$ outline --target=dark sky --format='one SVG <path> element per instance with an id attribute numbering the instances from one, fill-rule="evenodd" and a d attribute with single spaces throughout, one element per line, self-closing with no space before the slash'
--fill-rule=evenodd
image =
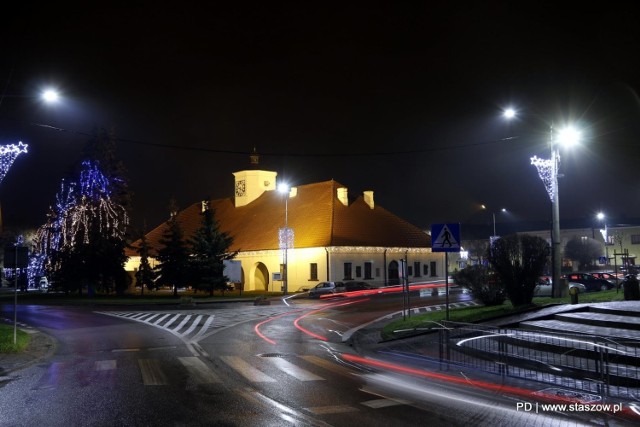
<path id="1" fill-rule="evenodd" d="M 514 220 L 547 220 L 550 216 L 550 200 L 530 160 L 533 155 L 549 158 L 548 133 L 551 122 L 557 128 L 570 119 L 583 129 L 582 146 L 563 154 L 560 193 L 561 220 L 591 217 L 600 209 L 615 218 L 640 218 L 640 102 L 640 32 L 632 2 L 559 7 L 557 2 L 457 2 L 440 7 L 431 2 L 249 3 L 233 2 L 163 8 L 154 3 L 118 8 L 111 6 L 65 10 L 54 4 L 38 8 L 25 6 L 6 15 L 0 33 L 0 84 L 5 95 L 0 106 L 0 145 L 24 141 L 31 152 L 19 157 L 0 186 L 5 225 L 41 225 L 63 177 L 81 158 L 84 145 L 95 126 L 112 128 L 119 139 L 118 155 L 125 163 L 134 197 L 133 226 L 155 226 L 167 218 L 169 199 L 174 196 L 181 208 L 203 199 L 233 196 L 233 172 L 248 168 L 248 154 L 255 146 L 261 154 L 261 165 L 294 185 L 334 179 L 347 186 L 353 195 L 372 189 L 378 204 L 421 227 L 443 222 L 490 222 L 490 212 L 506 207 Z M 47 83 L 59 87 L 65 102 L 55 107 L 41 105 L 34 96 Z M 502 107 L 515 104 L 523 113 L 518 121 L 507 124 L 500 116 Z M 481 213 L 481 202 L 490 209 Z"/>

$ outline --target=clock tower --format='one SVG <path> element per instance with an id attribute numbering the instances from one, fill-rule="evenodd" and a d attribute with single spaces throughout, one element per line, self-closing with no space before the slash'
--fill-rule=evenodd
<path id="1" fill-rule="evenodd" d="M 243 170 L 245 171 L 234 172 L 234 184 L 235 206 L 240 207 L 248 204 L 256 199 L 266 191 L 271 191 L 276 189 L 276 182 L 277 172 L 258 170 Z"/>

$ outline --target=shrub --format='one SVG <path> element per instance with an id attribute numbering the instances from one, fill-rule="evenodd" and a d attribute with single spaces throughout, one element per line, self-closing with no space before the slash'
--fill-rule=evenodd
<path id="1" fill-rule="evenodd" d="M 488 268 L 480 265 L 469 266 L 457 272 L 453 275 L 455 281 L 458 286 L 468 288 L 473 297 L 482 303 L 487 306 L 502 305 L 506 299 L 506 293 L 504 288 L 497 278 Z"/>

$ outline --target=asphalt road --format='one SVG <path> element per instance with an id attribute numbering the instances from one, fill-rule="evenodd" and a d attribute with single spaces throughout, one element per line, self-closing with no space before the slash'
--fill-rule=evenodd
<path id="1" fill-rule="evenodd" d="M 445 381 L 404 374 L 354 361 L 345 356 L 357 356 L 352 348 L 342 342 L 345 334 L 384 315 L 402 308 L 402 298 L 396 295 L 323 301 L 293 299 L 264 306 L 241 303 L 168 310 L 149 307 L 133 309 L 20 306 L 19 320 L 38 327 L 58 340 L 57 351 L 51 359 L 18 372 L 0 385 L 0 404 L 0 426 L 149 426 L 186 426 L 213 425 L 236 426 L 340 426 L 367 425 L 376 426 L 447 425 L 581 425 L 562 414 L 536 414 L 518 411 L 512 398 L 499 391 L 465 387 Z M 442 296 L 425 296 L 413 304 L 442 304 Z M 11 317 L 13 306 L 7 305 L 0 308 L 5 317 Z M 450 297 L 452 302 L 469 297 L 457 294 Z"/>

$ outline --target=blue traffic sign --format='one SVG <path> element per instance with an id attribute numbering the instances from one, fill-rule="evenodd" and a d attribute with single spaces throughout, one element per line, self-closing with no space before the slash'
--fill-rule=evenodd
<path id="1" fill-rule="evenodd" d="M 458 252 L 461 250 L 460 243 L 460 224 L 456 223 L 451 223 L 447 224 L 431 224 L 432 252 Z"/>

